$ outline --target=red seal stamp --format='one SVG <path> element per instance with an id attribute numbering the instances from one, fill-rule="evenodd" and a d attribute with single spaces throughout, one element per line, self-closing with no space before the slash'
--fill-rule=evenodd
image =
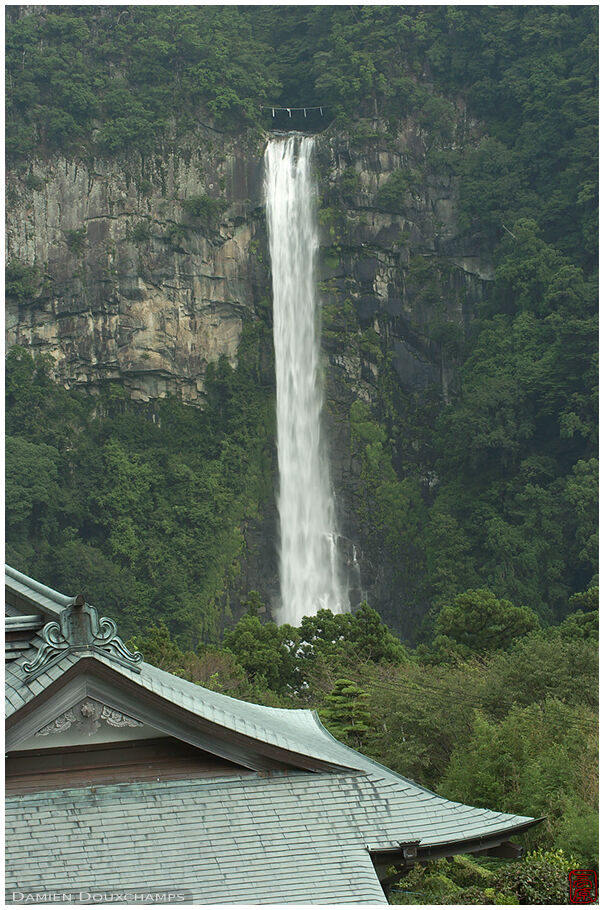
<path id="1" fill-rule="evenodd" d="M 577 904 L 591 904 L 597 902 L 597 875 L 594 870 L 584 869 L 576 869 L 569 872 L 569 895 L 570 903 Z"/>

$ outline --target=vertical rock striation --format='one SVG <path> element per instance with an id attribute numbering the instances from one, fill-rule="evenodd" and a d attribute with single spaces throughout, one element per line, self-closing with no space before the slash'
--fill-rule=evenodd
<path id="1" fill-rule="evenodd" d="M 104 383 L 118 381 L 132 398 L 147 400 L 174 393 L 187 402 L 197 403 L 207 365 L 224 355 L 235 364 L 243 320 L 253 314 L 261 271 L 251 253 L 259 226 L 262 233 L 261 161 L 257 147 L 240 143 L 213 144 L 207 136 L 199 136 L 199 145 L 150 157 L 83 163 L 58 158 L 48 162 L 34 161 L 28 174 L 9 174 L 6 244 L 7 262 L 33 265 L 38 289 L 32 299 L 9 299 L 7 306 L 7 345 L 21 344 L 53 357 L 57 377 L 68 385 L 80 384 L 95 392 Z"/>

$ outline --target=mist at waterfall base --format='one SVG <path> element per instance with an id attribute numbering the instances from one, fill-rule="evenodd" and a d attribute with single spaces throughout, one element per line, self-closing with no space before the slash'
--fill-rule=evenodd
<path id="1" fill-rule="evenodd" d="M 303 617 L 326 607 L 336 614 L 350 610 L 348 594 L 338 554 L 335 506 L 321 431 L 320 338 L 315 263 L 319 245 L 315 187 L 312 174 L 313 137 L 290 136 L 270 140 L 265 153 L 265 189 L 273 290 L 273 313 L 277 400 L 277 437 L 279 474 L 278 505 L 280 528 L 280 573 L 281 603 L 277 613 L 278 622 L 299 625 Z"/>

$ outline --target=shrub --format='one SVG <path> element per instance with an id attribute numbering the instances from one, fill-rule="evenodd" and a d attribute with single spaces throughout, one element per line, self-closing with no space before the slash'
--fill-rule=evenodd
<path id="1" fill-rule="evenodd" d="M 187 237 L 187 230 L 184 225 L 175 223 L 170 223 L 167 228 L 164 236 L 171 244 L 174 249 L 180 248 L 184 239 Z"/>
<path id="2" fill-rule="evenodd" d="M 32 173 L 29 173 L 25 179 L 25 186 L 29 189 L 36 191 L 44 190 L 45 184 L 45 180 L 39 177 Z"/>
<path id="3" fill-rule="evenodd" d="M 353 167 L 347 167 L 342 173 L 338 183 L 342 198 L 346 203 L 353 203 L 356 196 L 360 192 L 361 183 L 360 176 Z"/>
<path id="4" fill-rule="evenodd" d="M 456 856 L 450 864 L 444 860 L 430 862 L 424 867 L 417 865 L 393 888 L 393 903 L 410 903 L 404 894 L 410 893 L 420 897 L 412 903 L 512 905 L 535 904 L 567 904 L 569 899 L 568 882 L 568 872 L 577 866 L 577 860 L 559 851 L 545 851 L 539 850 L 528 854 L 521 860 L 503 866 L 496 871 L 492 871 L 473 858 Z"/>
<path id="5" fill-rule="evenodd" d="M 199 223 L 205 227 L 211 227 L 217 220 L 224 209 L 225 205 L 224 201 L 220 199 L 216 199 L 205 194 L 190 197 L 183 201 L 183 208 L 186 215 L 191 221 Z"/>
<path id="6" fill-rule="evenodd" d="M 35 266 L 30 265 L 14 258 L 7 263 L 5 273 L 5 290 L 6 296 L 16 298 L 20 304 L 36 296 L 38 284 L 38 272 Z"/>
<path id="7" fill-rule="evenodd" d="M 402 170 L 398 170 L 393 172 L 384 184 L 379 189 L 376 198 L 376 204 L 378 208 L 388 212 L 399 212 L 403 205 L 405 198 L 413 185 L 413 177 L 408 173 Z"/>
<path id="8" fill-rule="evenodd" d="M 567 904 L 569 896 L 568 874 L 571 869 L 576 868 L 578 864 L 575 858 L 567 856 L 562 850 L 554 851 L 546 851 L 540 849 L 528 854 L 522 861 L 514 863 L 502 870 L 498 877 L 498 885 L 507 892 L 514 892 L 519 904 Z"/>
<path id="9" fill-rule="evenodd" d="M 149 240 L 150 236 L 150 224 L 146 221 L 139 221 L 132 229 L 130 233 L 130 238 L 135 242 L 145 242 Z"/>
<path id="10" fill-rule="evenodd" d="M 87 228 L 84 227 L 79 229 L 64 231 L 66 243 L 69 251 L 75 255 L 81 255 L 83 252 L 86 244 Z"/>

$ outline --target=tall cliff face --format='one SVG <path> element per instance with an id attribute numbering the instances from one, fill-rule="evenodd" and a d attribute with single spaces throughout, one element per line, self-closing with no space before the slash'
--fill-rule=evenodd
<path id="1" fill-rule="evenodd" d="M 197 403 L 207 365 L 224 355 L 234 364 L 244 318 L 254 304 L 259 275 L 253 251 L 261 200 L 261 152 L 252 144 L 214 141 L 206 132 L 187 148 L 147 158 L 83 163 L 58 158 L 48 162 L 34 161 L 28 174 L 10 174 L 8 191 L 7 260 L 35 265 L 37 286 L 34 300 L 8 300 L 7 340 L 52 355 L 58 378 L 67 384 L 81 384 L 93 391 L 107 381 L 119 381 L 132 398 L 147 400 L 174 393 L 186 401 Z"/>
<path id="2" fill-rule="evenodd" d="M 417 595 L 402 579 L 399 566 L 389 565 L 383 549 L 377 545 L 361 503 L 361 468 L 349 421 L 350 408 L 357 398 L 380 410 L 380 385 L 387 368 L 394 374 L 399 402 L 410 412 L 429 408 L 432 415 L 448 402 L 460 362 L 461 346 L 479 300 L 486 294 L 493 267 L 464 242 L 456 214 L 457 185 L 453 178 L 430 163 L 431 138 L 411 121 L 394 136 L 387 137 L 374 122 L 372 138 L 360 142 L 351 136 L 320 137 L 318 155 L 321 173 L 323 238 L 321 265 L 324 323 L 324 346 L 329 362 L 326 378 L 328 435 L 332 441 L 332 473 L 338 496 L 342 534 L 355 544 L 355 558 L 359 560 L 361 587 L 352 597 L 367 597 L 389 623 L 411 636 L 427 605 L 414 602 Z M 406 453 L 393 451 L 395 461 L 413 461 L 422 444 L 420 431 L 406 440 Z M 428 500 L 435 476 L 422 476 L 423 495 Z M 470 136 L 477 124 L 460 121 L 459 132 Z"/>
<path id="3" fill-rule="evenodd" d="M 262 141 L 228 139 L 204 130 L 184 147 L 145 158 L 84 163 L 58 159 L 32 162 L 28 173 L 8 173 L 7 261 L 29 266 L 35 293 L 8 298 L 7 342 L 52 355 L 57 380 L 96 392 L 108 382 L 121 384 L 132 399 L 150 400 L 172 394 L 199 406 L 207 365 L 223 355 L 234 365 L 244 322 L 271 296 L 262 186 Z M 376 122 L 371 135 L 360 138 L 326 131 L 317 140 L 322 246 L 320 260 L 328 435 L 345 560 L 359 559 L 361 574 L 353 601 L 366 595 L 387 620 L 405 631 L 407 624 L 400 614 L 405 598 L 393 571 L 368 544 L 368 531 L 359 509 L 360 466 L 351 446 L 349 412 L 357 398 L 375 407 L 382 368 L 386 358 L 397 377 L 400 395 L 418 407 L 429 398 L 446 404 L 456 372 L 456 351 L 491 275 L 490 266 L 463 244 L 455 213 L 456 187 L 450 176 L 429 165 L 429 138 L 410 120 L 392 137 Z M 266 504 L 264 521 L 247 531 L 248 551 L 234 597 L 257 587 L 270 604 L 277 590 L 275 550 L 276 521 L 273 502 Z"/>

